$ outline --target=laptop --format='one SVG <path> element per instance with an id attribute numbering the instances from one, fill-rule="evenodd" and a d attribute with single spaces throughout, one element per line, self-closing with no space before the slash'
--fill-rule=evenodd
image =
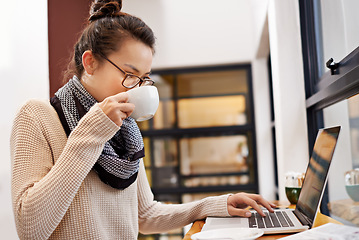
<path id="1" fill-rule="evenodd" d="M 264 210 L 263 210 L 267 217 L 262 217 L 253 209 L 251 218 L 235 217 L 207 217 L 206 222 L 201 231 L 223 228 L 259 228 L 263 230 L 265 235 L 266 234 L 291 233 L 303 231 L 311 228 L 314 222 L 323 194 L 328 175 L 330 165 L 336 145 L 340 129 L 340 125 L 335 127 L 320 129 L 318 132 L 314 146 L 313 152 L 307 167 L 304 180 L 297 204 L 295 209 L 275 209 L 274 213 Z"/>

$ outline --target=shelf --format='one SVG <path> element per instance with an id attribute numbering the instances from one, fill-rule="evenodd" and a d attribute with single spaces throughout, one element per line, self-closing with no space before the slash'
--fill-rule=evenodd
<path id="1" fill-rule="evenodd" d="M 216 186 L 209 186 L 189 187 L 163 188 L 152 188 L 152 190 L 155 195 L 158 194 L 176 194 L 195 193 L 200 193 L 221 192 L 226 192 L 230 191 L 239 192 L 239 191 L 258 192 L 258 188 L 256 184 L 247 184 L 245 185 L 236 185 Z"/>
<path id="2" fill-rule="evenodd" d="M 237 171 L 233 172 L 225 172 L 207 173 L 189 174 L 179 174 L 179 178 L 184 179 L 194 178 L 209 177 L 218 177 L 237 176 L 248 175 L 251 173 L 248 171 Z M 174 165 L 158 166 L 155 167 L 156 171 L 167 171 L 178 168 L 178 165 L 176 164 L 172 164 Z"/>
<path id="3" fill-rule="evenodd" d="M 226 135 L 239 134 L 245 134 L 249 131 L 253 131 L 253 125 L 249 124 L 244 124 L 246 125 L 238 125 L 230 126 L 216 127 L 194 128 L 177 128 L 153 130 L 147 130 L 141 131 L 143 137 L 153 137 L 176 136 L 194 136 L 198 137 L 199 135 L 212 136 L 218 136 L 218 134 Z"/>

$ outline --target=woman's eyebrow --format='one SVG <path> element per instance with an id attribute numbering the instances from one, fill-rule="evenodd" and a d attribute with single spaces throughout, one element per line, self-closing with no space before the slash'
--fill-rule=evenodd
<path id="1" fill-rule="evenodd" d="M 124 65 L 129 67 L 133 69 L 135 72 L 140 73 L 140 71 L 134 66 L 130 64 L 124 64 Z M 147 74 L 151 74 L 151 70 L 150 72 L 144 73 Z"/>

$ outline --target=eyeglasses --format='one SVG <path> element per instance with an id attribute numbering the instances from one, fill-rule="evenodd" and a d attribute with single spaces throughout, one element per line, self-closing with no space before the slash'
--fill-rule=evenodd
<path id="1" fill-rule="evenodd" d="M 110 63 L 124 74 L 124 77 L 122 81 L 122 85 L 126 88 L 130 89 L 136 87 L 138 83 L 140 87 L 141 86 L 150 86 L 154 85 L 155 82 L 150 78 L 148 77 L 142 78 L 133 74 L 128 73 L 126 72 L 110 60 L 107 57 L 103 56 L 102 57 Z"/>

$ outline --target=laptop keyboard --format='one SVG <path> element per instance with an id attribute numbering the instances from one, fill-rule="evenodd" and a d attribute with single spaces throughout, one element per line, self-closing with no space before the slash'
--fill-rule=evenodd
<path id="1" fill-rule="evenodd" d="M 257 213 L 253 213 L 251 217 L 249 219 L 249 227 L 252 228 L 271 228 L 290 227 L 288 226 L 293 227 L 294 225 L 285 211 L 276 211 L 273 213 L 267 212 L 269 211 L 264 211 L 267 217 L 263 217 Z"/>

